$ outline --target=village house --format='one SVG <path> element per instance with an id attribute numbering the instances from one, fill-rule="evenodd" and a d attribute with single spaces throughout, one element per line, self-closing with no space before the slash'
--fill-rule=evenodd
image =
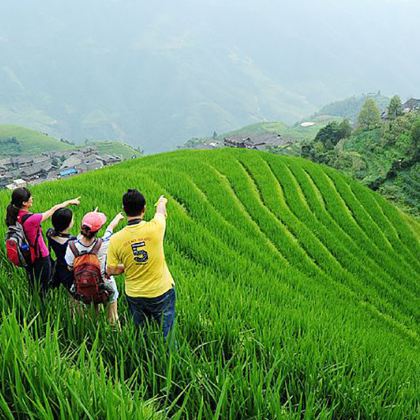
<path id="1" fill-rule="evenodd" d="M 47 178 L 49 171 L 53 168 L 51 164 L 47 163 L 48 164 L 44 164 L 32 165 L 20 171 L 20 174 L 22 178 L 28 181 L 32 181 L 37 179 L 40 178 Z"/>
<path id="2" fill-rule="evenodd" d="M 8 187 L 17 188 L 13 179 L 21 178 L 23 182 L 33 184 L 41 182 L 45 180 L 52 180 L 64 177 L 72 176 L 76 174 L 93 170 L 99 169 L 107 165 L 111 165 L 123 161 L 119 156 L 108 154 L 100 155 L 95 147 L 87 146 L 81 149 L 62 152 L 45 152 L 39 155 L 26 157 L 24 156 L 0 159 L 0 188 Z"/>
<path id="3" fill-rule="evenodd" d="M 5 168 L 7 170 L 9 170 L 14 166 L 13 161 L 11 158 L 3 158 L 5 159 L 0 159 L 0 167 Z"/>
<path id="4" fill-rule="evenodd" d="M 72 155 L 62 162 L 61 167 L 60 165 L 60 170 L 63 170 L 76 167 L 82 163 L 82 158 Z"/>
<path id="5" fill-rule="evenodd" d="M 280 134 L 274 133 L 265 133 L 261 134 L 247 136 L 233 136 L 224 138 L 224 146 L 228 147 L 241 148 L 251 149 L 256 150 L 265 150 L 270 147 L 274 147 L 287 144 L 288 143 Z"/>
<path id="6" fill-rule="evenodd" d="M 402 105 L 403 112 L 406 113 L 414 111 L 420 111 L 420 99 L 419 99 L 412 98 L 408 100 L 403 104 Z"/>
<path id="7" fill-rule="evenodd" d="M 22 188 L 27 186 L 27 182 L 22 179 L 17 179 L 10 184 L 6 186 L 7 189 L 12 190 L 16 189 L 17 188 Z"/>

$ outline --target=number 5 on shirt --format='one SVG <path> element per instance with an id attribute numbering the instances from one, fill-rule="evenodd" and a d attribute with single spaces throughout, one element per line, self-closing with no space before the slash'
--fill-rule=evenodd
<path id="1" fill-rule="evenodd" d="M 131 245 L 132 250 L 134 257 L 134 259 L 137 263 L 144 264 L 148 261 L 148 254 L 145 250 L 141 249 L 141 248 L 145 247 L 145 243 L 146 242 L 143 241 L 132 244 Z"/>

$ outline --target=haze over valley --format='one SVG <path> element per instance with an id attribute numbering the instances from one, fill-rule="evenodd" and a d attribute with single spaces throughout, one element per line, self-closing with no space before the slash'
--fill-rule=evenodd
<path id="1" fill-rule="evenodd" d="M 124 0 L 100 0 L 63 2 L 26 0 L 18 2 L 3 0 L 0 5 L 0 124 L 17 124 L 78 142 L 88 139 L 118 139 L 151 152 L 170 150 L 192 137 L 210 135 L 215 130 L 220 133 L 260 121 L 282 121 L 291 124 L 315 112 L 328 102 L 357 94 L 381 90 L 384 95 L 400 94 L 402 98 L 417 97 L 420 83 L 417 21 L 420 5 L 413 1 L 352 1 L 340 2 L 299 0 L 293 3 L 281 1 L 217 1 L 194 2 L 190 0 L 151 2 Z"/>

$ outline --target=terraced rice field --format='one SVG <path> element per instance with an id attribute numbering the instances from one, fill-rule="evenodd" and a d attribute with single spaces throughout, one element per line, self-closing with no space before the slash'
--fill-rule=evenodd
<path id="1" fill-rule="evenodd" d="M 261 152 L 225 150 L 213 151 L 185 151 L 152 156 L 60 182 L 40 185 L 33 190 L 36 211 L 72 196 L 82 195 L 82 207 L 76 211 L 76 218 L 97 205 L 110 217 L 120 209 L 120 197 L 127 188 L 138 188 L 148 197 L 148 218 L 153 214 L 153 204 L 161 193 L 170 198 L 166 246 L 168 264 L 176 280 L 178 297 L 177 348 L 168 350 L 155 329 L 145 337 L 136 334 L 129 320 L 124 298 L 119 299 L 123 326 L 120 333 L 111 330 L 102 315 L 99 323 L 89 317 L 72 320 L 64 291 L 54 291 L 45 307 L 28 297 L 24 276 L 1 261 L 0 286 L 1 323 L 0 332 L 0 409 L 4 418 L 215 418 L 418 418 L 420 398 L 420 325 L 420 225 L 386 202 L 383 198 L 331 169 L 296 158 L 279 157 Z M 5 208 L 9 196 L 0 194 L 1 209 Z"/>

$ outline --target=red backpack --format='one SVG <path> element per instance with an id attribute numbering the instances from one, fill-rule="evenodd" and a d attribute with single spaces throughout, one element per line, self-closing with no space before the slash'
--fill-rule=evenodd
<path id="1" fill-rule="evenodd" d="M 33 215 L 31 214 L 26 214 L 21 219 L 19 224 L 18 220 L 15 225 L 9 226 L 6 235 L 6 242 L 5 240 L 7 259 L 13 264 L 18 267 L 28 267 L 32 265 L 34 261 L 36 252 L 35 252 L 39 235 L 39 231 L 34 244 L 30 244 L 25 234 L 23 226 L 27 219 Z"/>
<path id="2" fill-rule="evenodd" d="M 75 297 L 86 304 L 97 304 L 106 302 L 109 297 L 109 293 L 106 289 L 102 275 L 100 262 L 98 257 L 98 253 L 103 243 L 102 239 L 98 239 L 91 250 L 87 252 L 85 251 L 80 252 L 76 247 L 75 240 L 69 241 L 68 245 L 75 257 L 73 265 L 75 292 Z"/>

